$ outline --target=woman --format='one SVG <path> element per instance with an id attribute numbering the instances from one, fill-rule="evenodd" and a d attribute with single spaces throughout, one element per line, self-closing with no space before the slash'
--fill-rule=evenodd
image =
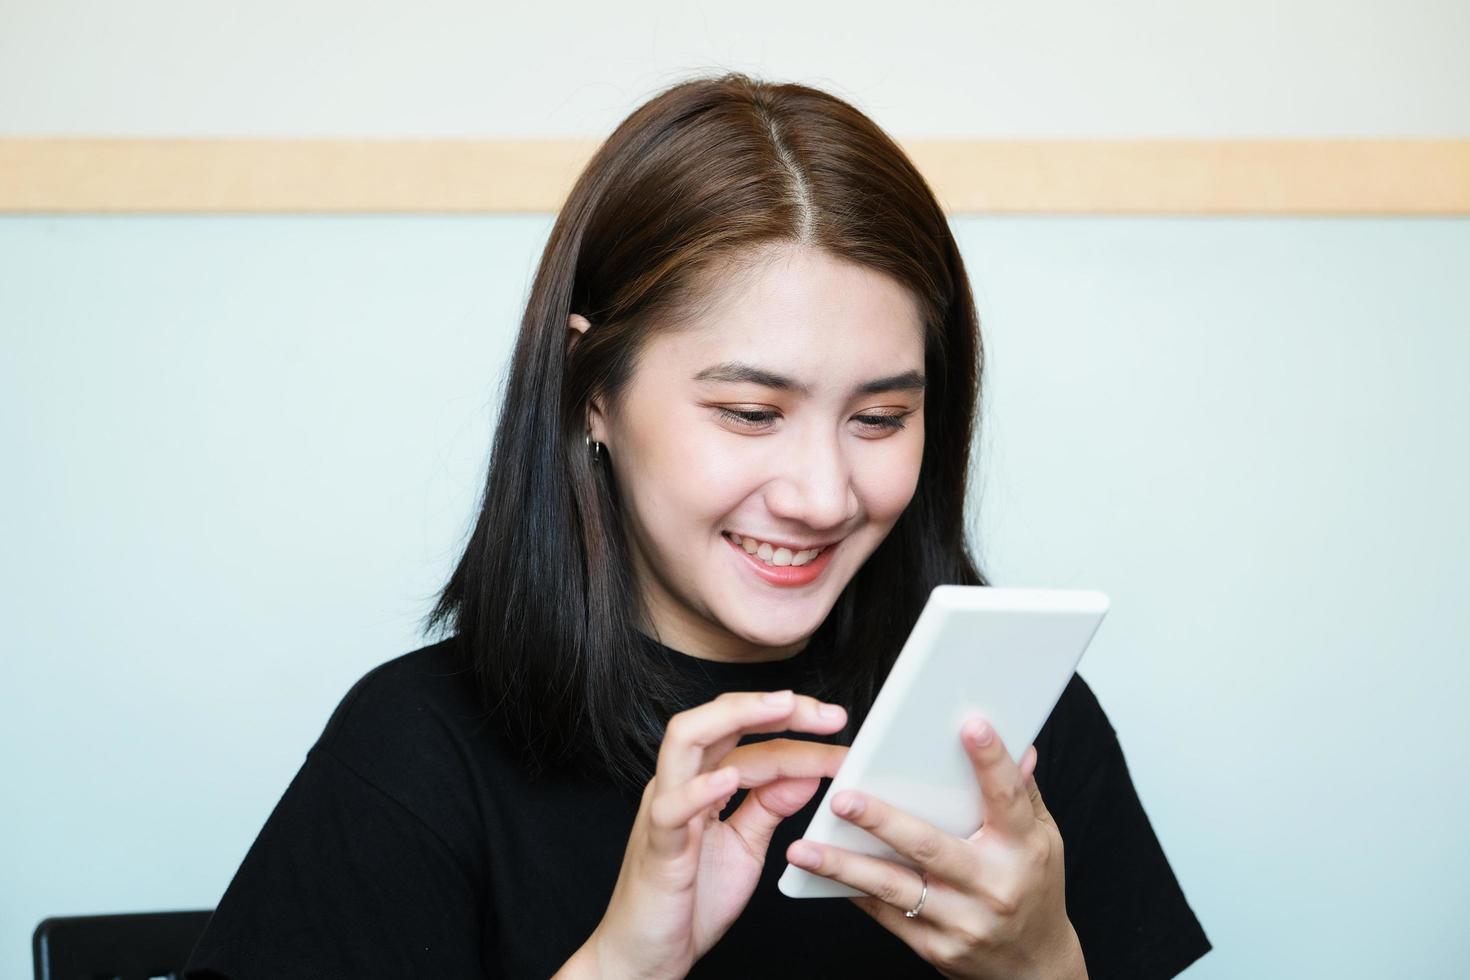
<path id="1" fill-rule="evenodd" d="M 977 319 L 962 262 L 940 206 L 902 151 L 854 107 L 812 89 L 729 75 L 675 85 L 635 111 L 602 146 L 576 184 L 549 237 L 521 328 L 477 526 L 429 621 L 449 638 L 376 667 L 350 690 L 243 861 L 190 962 L 188 977 L 755 976 L 1172 977 L 1210 949 L 1136 798 L 1116 736 L 1086 684 L 1076 675 L 1021 765 L 988 730 L 963 734 L 991 819 L 969 840 L 941 834 L 902 811 L 904 801 L 856 797 L 846 816 L 909 856 L 922 871 L 797 840 L 930 591 L 937 583 L 987 584 L 967 553 L 962 509 L 982 358 Z M 865 891 L 852 900 L 789 900 L 774 888 L 787 860 Z"/>

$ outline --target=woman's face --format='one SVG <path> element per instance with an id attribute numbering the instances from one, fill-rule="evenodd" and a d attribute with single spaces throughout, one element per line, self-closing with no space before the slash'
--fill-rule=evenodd
<path id="1" fill-rule="evenodd" d="M 595 402 L 588 416 L 593 439 L 602 442 L 621 495 L 637 580 L 659 640 L 683 652 L 712 660 L 771 660 L 794 655 L 823 621 L 846 585 L 891 529 L 915 492 L 923 449 L 924 339 L 918 303 L 904 287 L 888 277 L 813 249 L 788 246 L 766 252 L 748 272 L 728 278 L 702 317 L 653 333 L 643 349 L 629 384 L 611 408 Z M 580 332 L 589 322 L 575 314 L 569 326 Z"/>

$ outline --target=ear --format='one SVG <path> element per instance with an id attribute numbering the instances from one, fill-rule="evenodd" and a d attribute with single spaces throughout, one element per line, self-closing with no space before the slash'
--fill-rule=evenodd
<path id="1" fill-rule="evenodd" d="M 600 399 L 594 397 L 588 411 L 588 428 L 593 440 L 607 444 L 606 433 L 606 423 Z M 585 317 L 576 313 L 571 313 L 568 318 L 567 350 L 570 351 L 585 333 L 592 323 Z"/>

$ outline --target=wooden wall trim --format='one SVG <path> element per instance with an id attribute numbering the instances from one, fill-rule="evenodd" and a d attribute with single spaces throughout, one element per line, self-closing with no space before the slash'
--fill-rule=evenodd
<path id="1" fill-rule="evenodd" d="M 0 137 L 0 213 L 324 213 L 367 212 L 450 213 L 554 212 L 597 144 L 595 140 L 140 139 Z M 1470 215 L 1470 140 L 930 140 L 902 141 L 950 213 L 1083 214 Z"/>

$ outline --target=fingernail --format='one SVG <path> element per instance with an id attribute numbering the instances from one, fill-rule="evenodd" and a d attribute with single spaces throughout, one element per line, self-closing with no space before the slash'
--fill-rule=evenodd
<path id="1" fill-rule="evenodd" d="M 795 842 L 788 852 L 788 856 L 792 863 L 805 867 L 815 867 L 819 861 L 819 856 L 815 849 L 802 842 Z"/>
<path id="2" fill-rule="evenodd" d="M 793 698 L 793 690 L 786 690 L 766 693 L 764 696 L 764 701 L 774 704 L 780 704 L 787 703 Z"/>
<path id="3" fill-rule="evenodd" d="M 820 715 L 824 718 L 831 719 L 836 719 L 842 717 L 844 710 L 842 707 L 834 704 L 827 704 L 825 703 L 820 706 L 819 711 Z"/>
<path id="4" fill-rule="evenodd" d="M 835 797 L 833 803 L 833 810 L 841 817 L 853 817 L 859 815 L 862 811 L 864 806 L 862 798 L 857 794 L 851 791 L 844 791 Z"/>
<path id="5" fill-rule="evenodd" d="M 994 732 L 991 726 L 984 720 L 971 721 L 967 726 L 966 735 L 975 746 L 986 746 L 992 741 Z"/>

